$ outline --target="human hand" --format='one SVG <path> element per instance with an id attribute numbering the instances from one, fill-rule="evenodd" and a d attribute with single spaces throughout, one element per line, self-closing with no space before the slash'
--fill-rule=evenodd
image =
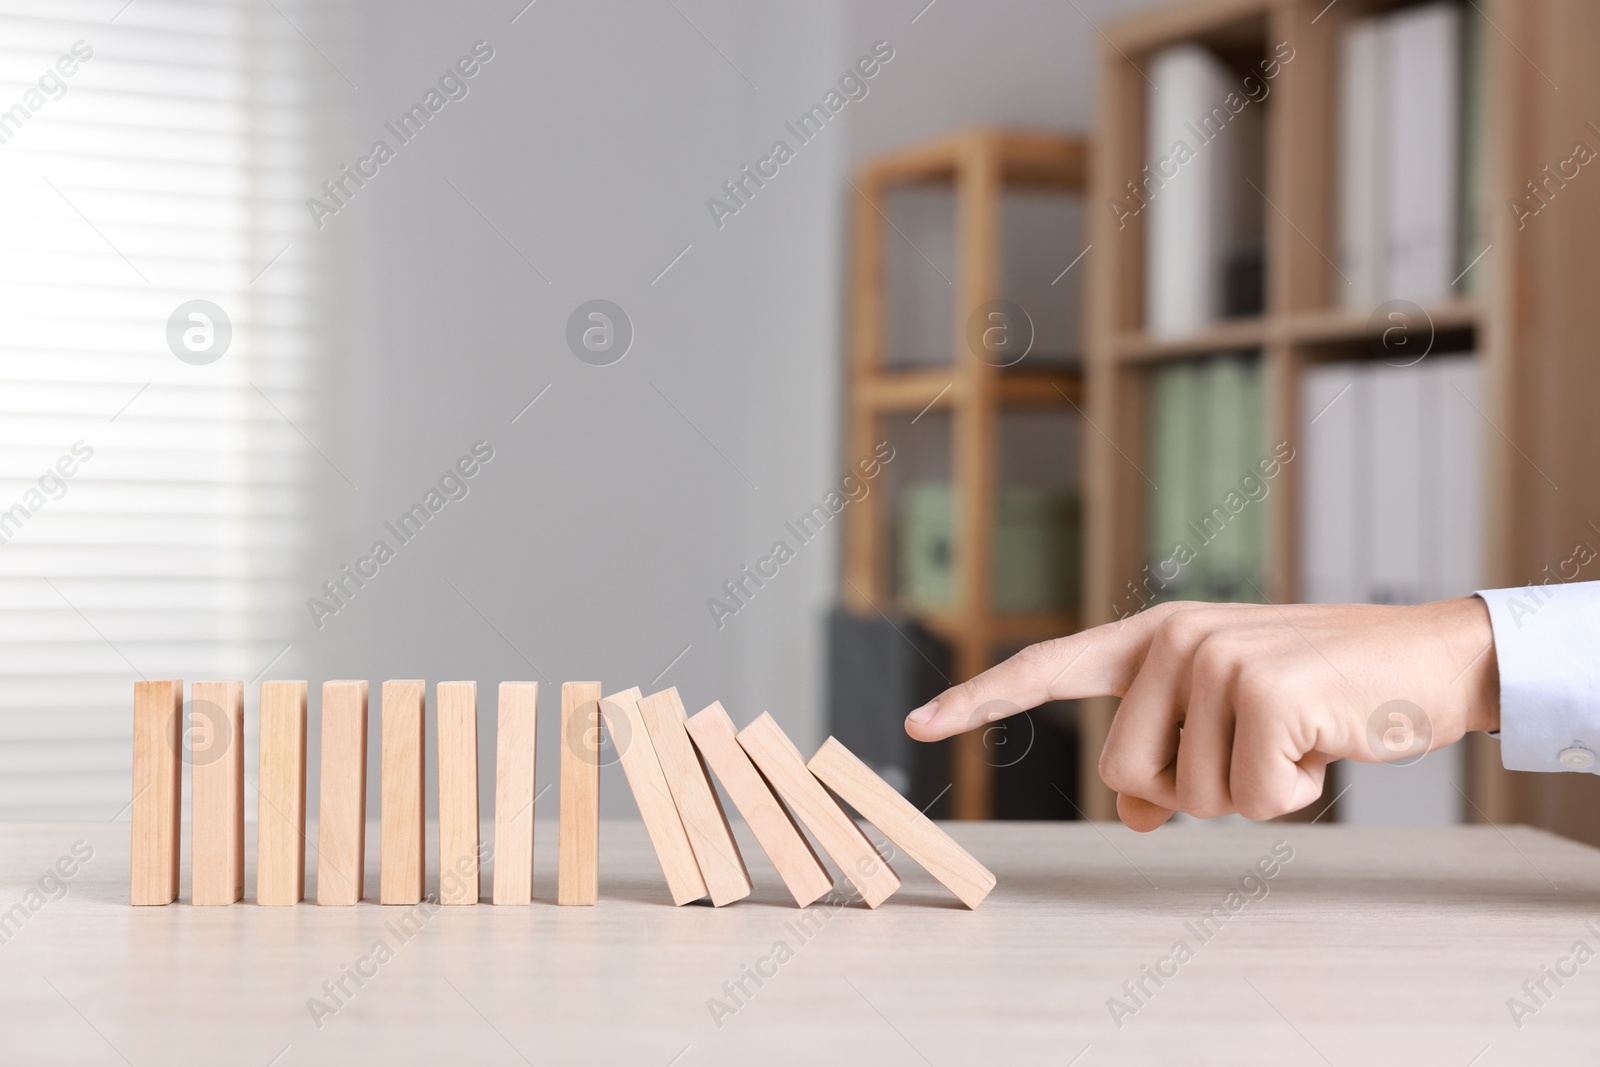
<path id="1" fill-rule="evenodd" d="M 905 729 L 916 740 L 936 741 L 1051 700 L 1122 696 L 1099 761 L 1100 778 L 1118 794 L 1117 814 L 1133 830 L 1153 830 L 1179 810 L 1207 819 L 1232 812 L 1263 820 L 1300 809 L 1321 795 L 1327 763 L 1338 758 L 1383 763 L 1385 753 L 1371 733 L 1376 711 L 1392 701 L 1407 701 L 1421 711 L 1432 732 L 1403 754 L 1413 756 L 1447 746 L 1473 730 L 1499 729 L 1499 679 L 1488 610 L 1479 598 L 1468 597 L 1415 606 L 1218 604 L 1179 602 L 1157 605 L 1129 618 L 1032 646 L 911 713 Z"/>

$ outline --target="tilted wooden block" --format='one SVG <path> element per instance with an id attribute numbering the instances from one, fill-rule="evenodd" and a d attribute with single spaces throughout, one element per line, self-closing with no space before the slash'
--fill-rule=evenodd
<path id="1" fill-rule="evenodd" d="M 770 716 L 765 712 L 738 734 L 738 740 L 762 774 L 843 871 L 869 907 L 876 907 L 900 887 L 900 880 L 857 825 L 811 773 L 798 749 Z"/>
<path id="2" fill-rule="evenodd" d="M 260 741 L 257 880 L 257 905 L 280 906 L 298 904 L 304 897 L 307 684 L 304 680 L 263 682 L 260 688 Z"/>
<path id="3" fill-rule="evenodd" d="M 134 905 L 168 905 L 177 898 L 179 878 L 181 764 L 183 684 L 182 680 L 139 681 L 134 684 L 133 747 L 131 822 L 130 902 Z"/>
<path id="4" fill-rule="evenodd" d="M 976 908 L 996 885 L 995 876 L 835 738 L 829 737 L 806 765 L 817 778 L 886 836 L 895 846 L 927 870 L 970 908 Z"/>
<path id="5" fill-rule="evenodd" d="M 832 886 L 831 877 L 788 811 L 779 802 L 738 742 L 735 726 L 720 703 L 716 701 L 687 720 L 686 727 L 704 761 L 720 781 L 799 906 L 804 908 L 825 894 Z"/>
<path id="6" fill-rule="evenodd" d="M 638 706 L 714 906 L 719 907 L 749 895 L 753 887 L 719 800 L 685 728 L 686 714 L 676 689 L 670 688 L 639 700 Z"/>
<path id="7" fill-rule="evenodd" d="M 440 871 L 440 903 L 447 905 L 476 905 L 482 892 L 479 863 L 479 804 L 477 763 L 476 690 L 475 681 L 439 682 L 436 689 Z"/>
<path id="8" fill-rule="evenodd" d="M 641 696 L 638 686 L 602 699 L 601 706 L 606 725 L 651 841 L 662 867 L 674 905 L 682 905 L 707 895 L 707 888 L 684 826 L 638 706 Z"/>
<path id="9" fill-rule="evenodd" d="M 189 758 L 191 766 L 191 902 L 195 905 L 230 905 L 242 899 L 244 887 L 244 733 L 242 681 L 194 682 L 191 688 L 189 740 Z"/>
<path id="10" fill-rule="evenodd" d="M 364 897 L 364 882 L 369 686 L 366 680 L 339 680 L 323 682 L 321 700 L 319 798 L 317 864 L 317 904 L 352 906 Z"/>
<path id="11" fill-rule="evenodd" d="M 538 684 L 534 682 L 501 682 L 498 692 L 493 894 L 494 905 L 527 905 L 531 904 L 534 831 L 535 770 Z"/>
<path id="12" fill-rule="evenodd" d="M 422 900 L 425 887 L 425 829 L 424 816 L 426 683 L 421 680 L 390 680 L 381 684 L 380 903 L 387 905 L 415 905 Z"/>
<path id="13" fill-rule="evenodd" d="M 559 810 L 557 903 L 561 905 L 594 905 L 598 895 L 598 848 L 600 741 L 601 718 L 599 707 L 601 687 L 599 682 L 564 682 L 561 697 L 560 806 Z"/>

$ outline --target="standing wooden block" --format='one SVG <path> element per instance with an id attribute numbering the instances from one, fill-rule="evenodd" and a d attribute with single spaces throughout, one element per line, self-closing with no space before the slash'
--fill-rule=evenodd
<path id="1" fill-rule="evenodd" d="M 799 906 L 804 908 L 825 894 L 833 885 L 830 876 L 792 817 L 773 794 L 738 741 L 735 726 L 719 702 L 715 702 L 687 720 L 686 727 L 701 756 L 720 781 Z"/>
<path id="2" fill-rule="evenodd" d="M 194 682 L 191 688 L 189 758 L 191 766 L 191 903 L 195 905 L 230 905 L 242 899 L 244 886 L 244 788 L 243 681 Z"/>
<path id="3" fill-rule="evenodd" d="M 976 908 L 996 885 L 995 876 L 835 738 L 829 737 L 806 765 L 819 780 L 881 831 L 892 843 L 946 886 L 969 908 Z"/>
<path id="4" fill-rule="evenodd" d="M 481 894 L 479 859 L 479 803 L 477 766 L 476 683 L 472 681 L 441 682 L 436 687 L 437 707 L 438 799 L 440 864 L 440 903 L 447 905 L 477 905 Z"/>
<path id="5" fill-rule="evenodd" d="M 598 894 L 598 855 L 600 728 L 599 700 L 601 689 L 599 682 L 563 683 L 561 701 L 560 806 L 559 812 L 557 901 L 559 905 L 594 905 Z"/>
<path id="6" fill-rule="evenodd" d="M 739 742 L 761 773 L 855 886 L 868 906 L 875 908 L 900 887 L 900 880 L 863 832 L 807 768 L 799 751 L 768 713 L 764 713 L 737 735 Z"/>
<path id="7" fill-rule="evenodd" d="M 364 896 L 364 879 L 369 687 L 366 680 L 324 681 L 321 700 L 320 787 L 319 791 L 317 901 L 319 905 L 355 905 Z"/>
<path id="8" fill-rule="evenodd" d="M 307 719 L 307 683 L 303 681 L 273 681 L 260 686 L 260 722 L 257 887 L 257 905 L 287 906 L 299 903 L 304 897 L 306 747 Z"/>
<path id="9" fill-rule="evenodd" d="M 642 691 L 635 687 L 603 699 L 601 705 L 603 716 L 651 841 L 662 867 L 674 904 L 679 906 L 707 895 L 707 888 L 689 839 L 638 706 Z"/>
<path id="10" fill-rule="evenodd" d="M 501 682 L 498 694 L 493 899 L 495 905 L 527 905 L 531 904 L 534 815 L 538 684 L 534 682 Z"/>
<path id="11" fill-rule="evenodd" d="M 685 728 L 686 714 L 676 689 L 670 688 L 639 700 L 638 706 L 689 839 L 713 904 L 718 907 L 749 895 L 753 887 L 718 798 Z"/>
<path id="12" fill-rule="evenodd" d="M 425 875 L 424 785 L 425 781 L 425 682 L 421 680 L 393 680 L 382 683 L 381 693 L 380 903 L 387 905 L 415 905 L 423 899 Z"/>
<path id="13" fill-rule="evenodd" d="M 183 688 L 182 680 L 136 681 L 134 690 L 132 800 L 131 806 L 130 901 L 133 905 L 168 905 L 176 899 L 178 891 L 181 776 L 180 765 Z"/>

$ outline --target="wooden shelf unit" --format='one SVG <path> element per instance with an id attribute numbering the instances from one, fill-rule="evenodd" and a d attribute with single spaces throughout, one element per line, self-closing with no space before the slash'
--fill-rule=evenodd
<path id="1" fill-rule="evenodd" d="M 999 368 L 965 350 L 965 319 L 972 309 L 1001 296 L 1001 198 L 1008 189 L 1029 188 L 1081 193 L 1087 184 L 1088 154 L 1084 141 L 1071 136 L 973 128 L 873 159 L 860 166 L 854 180 L 846 449 L 847 460 L 870 455 L 889 415 L 944 409 L 951 414 L 953 485 L 956 498 L 956 602 L 948 611 L 928 612 L 897 605 L 887 563 L 890 519 L 884 494 L 872 493 L 849 509 L 845 531 L 842 596 L 846 608 L 864 615 L 895 611 L 918 620 L 953 648 L 956 682 L 991 667 L 1000 648 L 1069 632 L 1080 624 L 1076 613 L 1009 616 L 990 610 L 990 566 L 998 486 L 998 419 L 1007 407 L 1055 407 L 1079 411 L 1085 402 L 1082 373 L 1057 367 Z M 887 196 L 896 186 L 941 185 L 954 189 L 956 202 L 956 269 L 952 352 L 950 363 L 893 370 L 885 366 Z M 952 755 L 952 813 L 959 819 L 985 819 L 993 814 L 992 768 L 984 761 L 981 737 L 969 733 L 956 741 Z"/>
<path id="2" fill-rule="evenodd" d="M 1119 593 L 1143 566 L 1146 483 L 1134 466 L 1144 462 L 1149 364 L 1244 348 L 1261 352 L 1270 440 L 1301 440 L 1297 377 L 1310 361 L 1358 350 L 1375 332 L 1363 317 L 1340 309 L 1328 258 L 1335 251 L 1338 40 L 1349 19 L 1403 5 L 1390 0 L 1196 0 L 1106 24 L 1100 49 L 1100 101 L 1091 189 L 1091 235 L 1096 261 L 1087 283 L 1089 415 L 1100 433 L 1087 437 L 1087 624 L 1110 622 Z M 1600 271 L 1600 178 L 1581 174 L 1524 227 L 1508 207 L 1548 165 L 1570 158 L 1575 139 L 1600 148 L 1600 73 L 1583 43 L 1600 39 L 1600 5 L 1574 0 L 1471 0 L 1486 18 L 1487 253 L 1470 269 L 1481 272 L 1477 299 L 1426 309 L 1437 331 L 1470 336 L 1484 366 L 1486 495 L 1485 528 L 1485 580 L 1490 587 L 1523 585 L 1571 554 L 1575 540 L 1600 548 L 1590 520 L 1600 525 L 1600 442 L 1591 431 L 1593 398 L 1600 394 L 1600 362 L 1591 355 L 1600 331 L 1600 302 L 1591 293 Z M 1277 75 L 1267 102 L 1264 201 L 1265 311 L 1260 317 L 1218 323 L 1190 338 L 1154 338 L 1142 333 L 1143 237 L 1139 216 L 1121 230 L 1108 206 L 1144 166 L 1146 67 L 1153 52 L 1184 41 L 1204 42 L 1220 53 L 1288 41 L 1296 53 Z M 1529 822 L 1600 844 L 1600 783 L 1591 775 L 1514 775 L 1501 770 L 1497 743 L 1474 737 L 1468 791 L 1476 820 Z M 1269 505 L 1268 596 L 1274 603 L 1295 600 L 1299 589 L 1297 469 L 1290 463 Z M 1114 818 L 1114 799 L 1094 769 L 1116 702 L 1088 701 L 1083 729 L 1082 807 L 1092 819 Z"/>

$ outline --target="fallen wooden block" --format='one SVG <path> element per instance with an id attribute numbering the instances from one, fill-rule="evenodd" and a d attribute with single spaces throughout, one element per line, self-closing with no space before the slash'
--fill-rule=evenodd
<path id="1" fill-rule="evenodd" d="M 496 793 L 495 798 L 493 903 L 501 907 L 531 904 L 534 831 L 535 772 L 538 684 L 534 682 L 501 682 L 498 692 L 498 715 L 496 749 Z"/>
<path id="2" fill-rule="evenodd" d="M 321 698 L 319 797 L 317 863 L 317 904 L 345 906 L 357 904 L 364 896 L 364 879 L 369 687 L 366 680 L 324 681 Z"/>
<path id="3" fill-rule="evenodd" d="M 721 906 L 749 895 L 753 887 L 719 800 L 685 728 L 686 714 L 676 689 L 672 687 L 639 700 L 638 706 L 714 906 Z"/>
<path id="4" fill-rule="evenodd" d="M 638 706 L 641 696 L 640 688 L 634 687 L 601 700 L 601 709 L 606 725 L 651 841 L 662 867 L 674 905 L 681 905 L 706 896 L 708 891 L 681 817 L 672 796 L 649 733 Z"/>
<path id="5" fill-rule="evenodd" d="M 557 904 L 583 906 L 596 904 L 598 894 L 598 849 L 600 742 L 601 717 L 599 707 L 601 688 L 599 682 L 573 682 L 563 684 L 561 698 L 560 806 L 559 810 Z"/>
<path id="6" fill-rule="evenodd" d="M 831 889 L 832 879 L 792 817 L 774 795 L 739 742 L 734 724 L 718 701 L 688 719 L 685 727 L 704 761 L 720 781 L 799 906 L 805 908 Z"/>
<path id="7" fill-rule="evenodd" d="M 996 885 L 995 876 L 846 747 L 830 736 L 806 765 L 817 778 L 887 837 L 896 847 L 927 870 L 970 908 L 976 908 Z"/>
<path id="8" fill-rule="evenodd" d="M 425 770 L 425 682 L 420 680 L 390 680 L 381 684 L 380 903 L 387 905 L 415 905 L 422 900 L 425 887 L 425 851 L 424 794 Z"/>
<path id="9" fill-rule="evenodd" d="M 304 897 L 306 736 L 307 726 L 307 684 L 304 680 L 263 682 L 260 688 L 260 758 L 258 782 L 257 865 L 257 905 L 286 906 L 299 903 Z"/>
<path id="10" fill-rule="evenodd" d="M 198 906 L 230 905 L 242 899 L 244 887 L 244 733 L 242 681 L 194 682 L 191 688 L 189 758 L 191 766 L 191 903 Z"/>
<path id="11" fill-rule="evenodd" d="M 900 887 L 900 880 L 863 832 L 807 768 L 800 752 L 768 713 L 763 713 L 737 735 L 739 742 L 766 779 L 844 873 L 869 907 L 875 908 Z"/>
<path id="12" fill-rule="evenodd" d="M 168 905 L 177 898 L 179 878 L 181 764 L 183 684 L 181 680 L 136 681 L 134 691 L 131 827 L 130 900 L 133 905 Z"/>

